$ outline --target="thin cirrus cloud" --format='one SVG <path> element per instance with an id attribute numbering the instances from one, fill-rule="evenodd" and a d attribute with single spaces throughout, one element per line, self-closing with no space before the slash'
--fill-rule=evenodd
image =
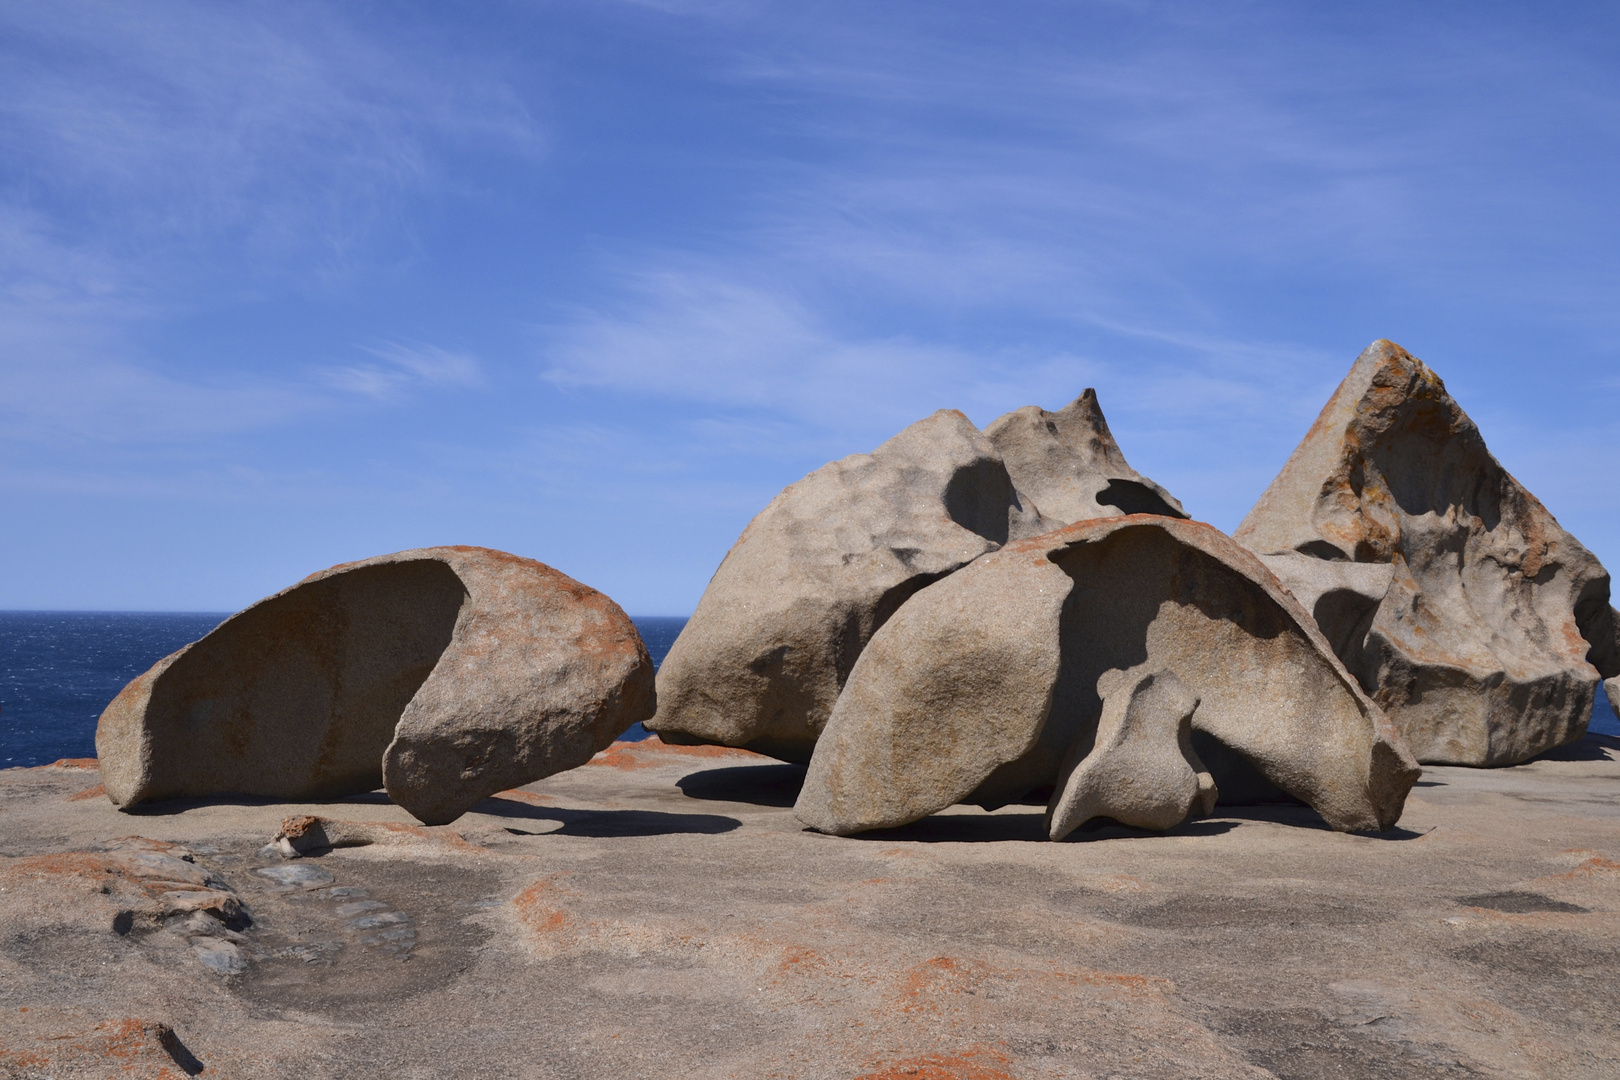
<path id="1" fill-rule="evenodd" d="M 396 399 L 412 387 L 448 387 L 475 389 L 484 387 L 486 382 L 482 365 L 471 355 L 421 343 L 388 342 L 380 345 L 362 347 L 377 363 L 332 367 L 317 372 L 317 380 L 336 389 L 380 400 Z"/>
<path id="2" fill-rule="evenodd" d="M 369 399 L 397 399 L 408 385 L 475 385 L 480 373 L 472 358 L 430 347 L 381 346 L 373 364 L 355 365 L 309 380 L 295 351 L 262 358 L 247 350 L 199 350 L 168 330 L 179 321 L 268 294 L 341 292 L 355 281 L 413 256 L 413 243 L 396 228 L 410 204 L 459 183 L 443 151 L 488 146 L 532 160 L 544 143 L 526 108 L 498 77 L 446 54 L 416 56 L 382 44 L 325 7 L 217 6 L 168 0 L 138 6 L 90 2 L 22 3 L 0 8 L 0 415 L 7 417 L 5 439 L 172 440 L 298 423 L 340 405 L 331 388 Z"/>

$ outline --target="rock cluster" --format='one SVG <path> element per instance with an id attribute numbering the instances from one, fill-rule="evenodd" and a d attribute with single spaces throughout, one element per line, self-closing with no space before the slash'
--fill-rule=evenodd
<path id="1" fill-rule="evenodd" d="M 1367 349 L 1234 538 L 1190 519 L 1177 499 L 1127 464 L 1090 389 L 1061 411 L 1022 407 L 979 431 L 960 411 L 940 410 L 867 453 L 832 462 L 782 491 L 750 524 L 725 558 L 657 676 L 634 626 L 611 600 L 539 563 L 479 548 L 426 548 L 334 567 L 247 609 L 130 683 L 102 716 L 96 739 L 106 791 L 115 804 L 225 793 L 325 799 L 385 787 L 394 801 L 428 824 L 449 822 L 489 795 L 583 764 L 638 720 L 672 744 L 720 744 L 810 765 L 794 811 L 811 828 L 838 835 L 905 825 L 959 803 L 1045 802 L 1047 835 L 1058 841 L 1096 817 L 1162 830 L 1236 800 L 1298 799 L 1336 830 L 1389 829 L 1425 762 L 1488 765 L 1519 762 L 1582 736 L 1600 683 L 1620 710 L 1620 615 L 1609 605 L 1609 574 L 1498 462 L 1432 370 L 1383 340 Z M 289 817 L 267 856 L 397 841 L 392 830 Z"/>
<path id="2" fill-rule="evenodd" d="M 1221 775 L 1212 776 L 1190 741 L 1193 728 L 1226 749 L 1222 763 L 1242 758 L 1273 785 L 1313 806 L 1332 827 L 1348 830 L 1385 828 L 1394 823 L 1418 770 L 1384 717 L 1336 659 L 1306 613 L 1251 554 L 1209 526 L 1165 517 L 1146 515 L 1086 521 L 1003 549 L 918 593 L 875 635 L 855 667 L 819 743 L 795 809 L 799 818 L 818 830 L 839 834 L 904 825 L 963 800 L 998 806 L 1050 789 L 1049 832 L 1057 840 L 1098 814 L 1147 827 L 1166 828 L 1212 806 Z"/>
<path id="3" fill-rule="evenodd" d="M 108 797 L 120 807 L 157 799 L 230 793 L 301 799 L 332 798 L 385 787 L 392 799 L 429 825 L 450 821 L 490 794 L 583 764 L 629 726 L 653 714 L 653 665 L 632 623 L 610 599 L 540 563 L 483 548 L 442 547 L 412 550 L 334 567 L 243 610 L 199 641 L 167 657 L 128 685 L 101 715 L 96 745 Z"/>
<path id="4" fill-rule="evenodd" d="M 1519 762 L 1583 736 L 1600 678 L 1620 677 L 1620 654 L 1608 572 L 1490 453 L 1478 429 L 1427 366 L 1390 341 L 1378 341 L 1363 352 L 1300 445 L 1234 535 L 1256 552 L 1312 613 L 1340 658 L 1396 724 L 1420 762 L 1497 766 Z"/>
<path id="5" fill-rule="evenodd" d="M 807 761 L 855 663 L 874 633 L 917 591 L 1011 541 L 1040 534 L 1077 520 L 1144 511 L 1186 517 L 1178 501 L 1130 467 L 1110 433 L 1092 389 L 1058 413 L 1030 406 L 998 418 L 982 434 L 962 413 L 945 409 L 907 428 L 873 452 L 832 462 L 787 488 L 756 516 L 729 552 L 658 673 L 659 711 L 648 727 L 670 741 L 707 742 L 746 748 L 791 761 Z"/>

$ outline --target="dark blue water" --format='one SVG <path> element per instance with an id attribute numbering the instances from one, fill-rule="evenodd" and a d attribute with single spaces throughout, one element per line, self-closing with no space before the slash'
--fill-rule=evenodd
<path id="1" fill-rule="evenodd" d="M 62 758 L 95 756 L 94 735 L 99 714 L 125 684 L 171 652 L 205 635 L 226 617 L 226 613 L 184 613 L 0 612 L 0 768 L 46 764 Z M 682 618 L 634 618 L 655 664 L 660 663 L 687 620 Z M 649 735 L 638 723 L 623 736 L 628 739 L 643 739 Z"/>

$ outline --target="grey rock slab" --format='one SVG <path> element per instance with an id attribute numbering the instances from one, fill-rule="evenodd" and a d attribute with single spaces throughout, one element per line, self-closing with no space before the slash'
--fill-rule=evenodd
<path id="1" fill-rule="evenodd" d="M 403 912 L 389 911 L 360 917 L 351 920 L 347 923 L 351 928 L 364 930 L 396 925 L 410 922 L 409 916 Z"/>
<path id="2" fill-rule="evenodd" d="M 328 799 L 385 787 L 394 801 L 428 824 L 445 824 L 488 795 L 582 764 L 633 723 L 649 718 L 655 701 L 651 659 L 628 617 L 609 598 L 538 562 L 483 548 L 443 547 L 407 551 L 330 568 L 238 613 L 199 641 L 165 658 L 126 687 L 100 717 L 96 743 L 108 797 L 118 806 L 175 797 L 236 793 L 295 799 Z"/>
<path id="3" fill-rule="evenodd" d="M 248 963 L 238 946 L 232 942 L 210 937 L 194 938 L 191 943 L 193 954 L 203 966 L 219 975 L 239 975 L 247 969 Z"/>
<path id="4" fill-rule="evenodd" d="M 1208 525 L 1146 515 L 1092 520 L 1012 545 L 917 593 L 873 638 L 854 669 L 814 755 L 794 810 L 800 819 L 819 831 L 842 834 L 906 824 L 967 799 L 993 808 L 1056 783 L 1062 763 L 1094 746 L 1103 707 L 1099 682 L 1110 669 L 1168 670 L 1200 701 L 1191 725 L 1235 754 L 1227 755 L 1312 807 L 1336 830 L 1382 829 L 1394 824 L 1419 771 L 1387 719 L 1336 658 L 1307 613 L 1250 552 Z"/>
<path id="5" fill-rule="evenodd" d="M 265 878 L 283 887 L 313 890 L 332 883 L 336 879 L 332 873 L 320 867 L 304 863 L 297 863 L 288 865 L 258 868 L 253 871 L 255 875 Z"/>
<path id="6" fill-rule="evenodd" d="M 1616 716 L 1620 718 L 1620 676 L 1605 681 L 1605 691 L 1612 710 Z"/>
<path id="7" fill-rule="evenodd" d="M 1063 524 L 1094 518 L 1140 513 L 1188 517 L 1180 502 L 1161 486 L 1137 472 L 1128 463 L 1110 431 L 1093 389 L 1087 389 L 1078 399 L 1055 413 L 1030 405 L 998 418 L 985 429 L 985 435 L 999 452 L 1018 491 L 1032 499 L 1046 517 Z"/>
<path id="8" fill-rule="evenodd" d="M 1519 762 L 1583 736 L 1599 679 L 1620 675 L 1620 653 L 1607 571 L 1490 453 L 1482 436 L 1433 371 L 1396 344 L 1380 340 L 1363 352 L 1294 453 L 1233 535 L 1258 553 L 1315 612 L 1336 652 L 1398 727 L 1420 762 L 1494 766 Z M 1384 584 L 1361 567 L 1377 567 L 1389 580 Z"/>
<path id="9" fill-rule="evenodd" d="M 336 909 L 337 916 L 345 918 L 362 914 L 366 912 L 384 909 L 388 906 L 380 901 L 368 900 L 340 904 Z"/>
<path id="10" fill-rule="evenodd" d="M 1192 815 L 1212 812 L 1218 793 L 1213 779 L 1191 746 L 1191 720 L 1201 701 L 1170 672 L 1138 669 L 1130 671 L 1110 670 L 1098 679 L 1097 689 L 1103 704 L 1094 741 L 1086 753 L 1077 744 L 1059 774 L 1051 809 L 1049 836 L 1058 841 L 1093 817 L 1106 816 L 1126 825 L 1161 830 L 1173 827 Z"/>
<path id="11" fill-rule="evenodd" d="M 943 410 L 907 428 L 873 451 L 832 462 L 787 488 L 754 518 L 725 558 L 658 672 L 658 713 L 646 726 L 671 742 L 712 743 L 747 748 L 792 761 L 807 761 L 848 674 L 872 634 L 916 591 L 1012 540 L 1054 527 L 1018 493 L 996 448 L 959 411 Z"/>

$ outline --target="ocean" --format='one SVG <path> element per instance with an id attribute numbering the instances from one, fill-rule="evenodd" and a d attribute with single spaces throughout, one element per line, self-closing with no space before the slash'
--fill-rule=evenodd
<path id="1" fill-rule="evenodd" d="M 101 711 L 127 682 L 170 653 L 204 635 L 226 617 L 225 613 L 31 612 L 0 612 L 0 768 L 46 764 L 62 758 L 93 757 L 95 726 Z M 638 617 L 634 620 L 656 665 L 661 663 L 687 619 L 679 617 Z M 1620 724 L 1600 689 L 1594 709 L 1591 731 L 1620 736 Z M 622 736 L 628 740 L 644 739 L 650 734 L 637 723 Z"/>
<path id="2" fill-rule="evenodd" d="M 207 634 L 229 613 L 33 612 L 0 612 L 0 768 L 47 764 L 60 758 L 95 757 L 94 736 L 99 714 L 124 685 L 168 654 Z M 678 617 L 634 617 L 655 665 L 661 663 L 687 619 Z M 647 738 L 649 734 L 637 723 L 623 737 L 632 740 Z"/>

